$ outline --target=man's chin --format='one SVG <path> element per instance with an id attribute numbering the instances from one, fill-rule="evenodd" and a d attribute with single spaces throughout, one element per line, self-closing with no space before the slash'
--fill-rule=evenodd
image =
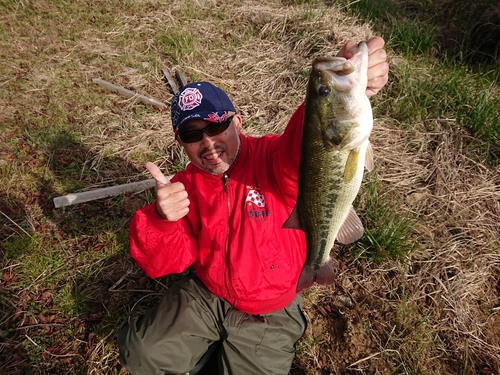
<path id="1" fill-rule="evenodd" d="M 205 171 L 213 175 L 219 175 L 225 172 L 229 169 L 229 164 L 222 162 L 215 166 L 210 166 L 204 165 L 203 168 Z"/>

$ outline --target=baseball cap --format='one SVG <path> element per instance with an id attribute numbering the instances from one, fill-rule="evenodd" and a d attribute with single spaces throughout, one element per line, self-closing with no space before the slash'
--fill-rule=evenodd
<path id="1" fill-rule="evenodd" d="M 194 82 L 186 85 L 173 97 L 171 108 L 171 116 L 174 133 L 178 131 L 182 124 L 189 120 L 196 119 L 213 122 L 223 122 L 229 116 L 228 112 L 236 112 L 233 104 L 225 92 L 218 87 L 208 82 Z"/>

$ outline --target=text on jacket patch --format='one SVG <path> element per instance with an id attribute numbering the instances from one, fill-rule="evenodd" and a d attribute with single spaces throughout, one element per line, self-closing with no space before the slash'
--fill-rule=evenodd
<path id="1" fill-rule="evenodd" d="M 266 206 L 266 202 L 263 195 L 258 187 L 246 186 L 246 191 L 247 193 L 245 201 L 246 209 L 250 218 L 257 221 L 265 221 L 269 218 L 270 214 L 269 210 Z"/>

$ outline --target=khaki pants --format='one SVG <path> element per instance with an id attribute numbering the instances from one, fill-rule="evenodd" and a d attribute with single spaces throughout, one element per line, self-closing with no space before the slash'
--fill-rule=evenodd
<path id="1" fill-rule="evenodd" d="M 219 356 L 219 370 L 224 374 L 246 375 L 261 374 L 288 374 L 295 355 L 295 343 L 303 334 L 306 328 L 306 321 L 301 309 L 302 300 L 299 294 L 288 307 L 273 313 L 262 315 L 250 315 L 237 310 L 224 300 L 210 293 L 197 277 L 188 275 L 167 291 L 158 304 L 143 316 L 134 318 L 118 332 L 117 339 L 120 352 L 120 363 L 133 375 L 181 374 L 191 371 L 213 342 L 222 340 Z"/>

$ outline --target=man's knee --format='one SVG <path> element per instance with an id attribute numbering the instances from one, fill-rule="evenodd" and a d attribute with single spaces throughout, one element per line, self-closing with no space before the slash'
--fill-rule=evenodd
<path id="1" fill-rule="evenodd" d="M 158 332 L 145 331 L 140 328 L 140 318 L 133 318 L 130 323 L 122 328 L 117 335 L 117 342 L 119 350 L 119 360 L 121 365 L 134 375 L 149 375 L 178 374 L 182 374 L 191 371 L 207 349 L 209 344 L 206 340 L 190 338 L 190 336 L 184 337 L 184 335 L 169 337 L 165 335 L 157 335 Z"/>
<path id="2" fill-rule="evenodd" d="M 144 344 L 138 340 L 132 329 L 133 324 L 136 319 L 135 317 L 130 323 L 121 328 L 116 337 L 119 353 L 119 363 L 134 375 L 146 374 L 147 373 L 153 374 L 156 373 L 146 366 L 148 362 L 149 351 Z"/>

